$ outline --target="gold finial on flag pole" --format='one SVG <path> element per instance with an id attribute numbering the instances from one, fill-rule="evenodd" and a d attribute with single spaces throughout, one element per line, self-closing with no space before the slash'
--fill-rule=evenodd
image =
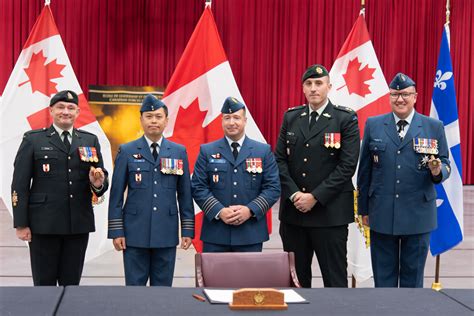
<path id="1" fill-rule="evenodd" d="M 365 0 L 361 0 L 361 7 L 360 14 L 362 14 L 365 18 Z"/>
<path id="2" fill-rule="evenodd" d="M 446 24 L 449 24 L 450 22 L 450 0 L 447 0 L 446 5 Z"/>

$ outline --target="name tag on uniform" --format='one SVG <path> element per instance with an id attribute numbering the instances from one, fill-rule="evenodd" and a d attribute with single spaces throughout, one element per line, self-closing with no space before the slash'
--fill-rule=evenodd
<path id="1" fill-rule="evenodd" d="M 246 168 L 247 172 L 252 173 L 262 173 L 263 169 L 262 167 L 263 167 L 262 159 L 260 158 L 247 158 L 246 161 Z"/>
<path id="2" fill-rule="evenodd" d="M 183 160 L 181 159 L 166 158 L 162 158 L 161 157 L 160 162 L 161 167 L 160 168 L 162 173 L 164 174 L 183 175 L 184 171 L 183 170 Z"/>
<path id="3" fill-rule="evenodd" d="M 334 148 L 339 149 L 341 146 L 341 134 L 339 133 L 325 133 L 324 138 L 324 146 L 327 148 Z"/>
<path id="4" fill-rule="evenodd" d="M 209 163 L 213 163 L 224 164 L 228 162 L 224 159 L 218 159 L 210 158 L 209 161 Z"/>
<path id="5" fill-rule="evenodd" d="M 418 138 L 414 138 L 413 141 L 413 148 L 416 153 L 425 154 L 430 154 L 437 155 L 439 151 L 438 150 L 438 140 L 436 139 Z"/>
<path id="6" fill-rule="evenodd" d="M 78 147 L 78 150 L 81 161 L 88 162 L 95 162 L 95 163 L 99 162 L 99 161 L 96 148 L 94 147 Z"/>

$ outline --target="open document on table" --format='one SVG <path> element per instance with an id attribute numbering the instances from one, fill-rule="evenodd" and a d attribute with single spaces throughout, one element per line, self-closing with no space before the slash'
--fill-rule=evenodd
<path id="1" fill-rule="evenodd" d="M 236 290 L 231 290 L 209 289 L 203 289 L 204 293 L 208 299 L 210 303 L 215 304 L 227 304 L 232 302 L 233 298 L 233 292 Z M 282 290 L 278 290 L 284 293 L 284 299 L 285 303 L 289 304 L 306 303 L 310 303 L 295 291 L 291 289 L 284 289 Z"/>

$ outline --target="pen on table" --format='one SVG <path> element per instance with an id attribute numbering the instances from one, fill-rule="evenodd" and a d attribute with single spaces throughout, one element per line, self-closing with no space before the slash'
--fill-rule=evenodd
<path id="1" fill-rule="evenodd" d="M 198 300 L 202 302 L 205 302 L 206 300 L 205 298 L 197 294 L 192 294 L 193 297 Z"/>

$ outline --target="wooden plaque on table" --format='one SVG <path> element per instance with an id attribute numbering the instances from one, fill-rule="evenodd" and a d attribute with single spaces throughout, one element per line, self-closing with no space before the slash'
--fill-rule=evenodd
<path id="1" fill-rule="evenodd" d="M 267 288 L 258 289 L 252 288 L 244 288 L 233 292 L 233 301 L 229 304 L 229 308 L 235 310 L 284 310 L 288 309 L 288 305 L 284 302 L 284 293 L 279 291 L 275 289 Z"/>

